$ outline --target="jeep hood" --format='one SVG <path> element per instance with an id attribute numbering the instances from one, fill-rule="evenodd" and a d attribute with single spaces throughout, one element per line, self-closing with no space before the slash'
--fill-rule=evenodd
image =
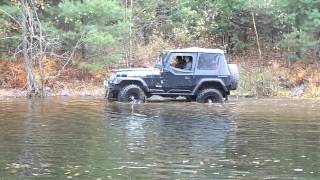
<path id="1" fill-rule="evenodd" d="M 149 76 L 160 75 L 160 70 L 157 68 L 132 68 L 128 69 L 121 69 L 113 70 L 114 74 L 115 72 L 117 76 L 124 77 L 145 77 Z"/>

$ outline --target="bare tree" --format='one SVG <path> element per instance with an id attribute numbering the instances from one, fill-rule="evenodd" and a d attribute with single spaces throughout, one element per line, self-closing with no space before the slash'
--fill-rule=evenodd
<path id="1" fill-rule="evenodd" d="M 24 62 L 25 67 L 27 84 L 26 85 L 27 89 L 27 93 L 29 97 L 36 96 L 44 96 L 44 87 L 43 89 L 44 73 L 43 64 L 44 50 L 45 46 L 43 44 L 43 32 L 40 20 L 39 20 L 36 7 L 33 0 L 21 0 L 21 19 L 22 41 L 22 51 Z M 38 65 L 38 70 L 41 77 L 37 79 L 34 72 L 34 64 Z"/>
<path id="2" fill-rule="evenodd" d="M 262 58 L 262 56 L 259 40 L 259 36 L 257 30 L 255 18 L 254 12 L 251 12 L 252 20 L 255 33 L 257 45 L 258 47 L 259 56 L 259 60 L 263 59 Z"/>
<path id="3" fill-rule="evenodd" d="M 59 37 L 52 37 L 51 35 L 42 25 L 37 12 L 38 9 L 34 0 L 21 0 L 15 5 L 19 6 L 20 12 L 19 17 L 15 17 L 1 8 L 0 11 L 1 12 L 9 17 L 16 23 L 19 25 L 21 32 L 21 36 L 13 37 L 9 38 L 17 38 L 21 40 L 21 42 L 18 46 L 13 56 L 22 55 L 23 57 L 24 64 L 26 75 L 26 82 L 25 88 L 27 88 L 27 96 L 32 97 L 36 96 L 41 97 L 45 96 L 44 87 L 46 79 L 51 78 L 56 78 L 60 76 L 63 72 L 65 68 L 70 62 L 74 56 L 76 50 L 82 45 L 83 37 L 85 35 L 82 35 L 75 45 L 72 51 L 66 51 L 62 54 L 56 54 L 55 50 L 62 46 L 60 40 L 59 42 Z M 56 75 L 52 76 L 45 76 L 44 67 L 44 60 L 47 55 L 62 62 L 63 65 Z"/>
<path id="4" fill-rule="evenodd" d="M 19 45 L 17 54 L 22 53 L 23 55 L 27 84 L 26 83 L 27 90 L 27 94 L 29 97 L 38 96 L 42 97 L 45 95 L 44 90 L 44 84 L 46 79 L 44 69 L 44 58 L 47 56 L 53 56 L 62 61 L 66 61 L 62 68 L 55 77 L 60 76 L 65 67 L 70 61 L 74 55 L 75 49 L 77 49 L 80 44 L 80 39 L 76 44 L 72 52 L 66 52 L 61 55 L 57 55 L 54 51 L 54 49 L 60 46 L 58 38 L 53 37 L 49 36 L 47 32 L 43 27 L 40 20 L 37 12 L 37 8 L 34 0 L 21 0 L 21 19 L 19 23 L 21 27 L 22 42 L 20 47 Z"/>

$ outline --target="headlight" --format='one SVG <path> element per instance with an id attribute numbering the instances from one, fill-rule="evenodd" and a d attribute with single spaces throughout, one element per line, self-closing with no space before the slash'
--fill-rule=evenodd
<path id="1" fill-rule="evenodd" d="M 112 73 L 110 77 L 109 76 L 109 81 L 113 81 L 116 77 L 117 76 L 116 73 Z"/>
<path id="2" fill-rule="evenodd" d="M 108 80 L 104 80 L 104 82 L 103 83 L 105 88 L 108 88 Z"/>

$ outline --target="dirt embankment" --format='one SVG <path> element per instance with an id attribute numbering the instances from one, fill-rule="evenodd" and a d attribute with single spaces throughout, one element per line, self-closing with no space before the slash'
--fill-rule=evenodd
<path id="1" fill-rule="evenodd" d="M 103 81 L 106 76 L 109 72 L 104 69 L 98 72 L 93 73 L 86 70 L 82 70 L 74 66 L 67 67 L 58 77 L 57 74 L 61 69 L 59 64 L 51 62 L 49 64 L 48 61 L 45 65 L 45 84 L 44 89 L 46 96 L 103 96 L 105 91 L 103 85 Z M 26 92 L 26 84 L 24 67 L 22 61 L 9 62 L 11 61 L 0 60 L 0 97 L 25 97 L 27 93 Z"/>

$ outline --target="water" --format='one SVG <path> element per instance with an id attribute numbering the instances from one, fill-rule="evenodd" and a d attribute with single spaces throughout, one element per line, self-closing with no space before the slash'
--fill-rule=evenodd
<path id="1" fill-rule="evenodd" d="M 117 103 L 106 103 L 102 98 L 49 98 L 35 101 L 22 99 L 0 100 L 0 179 L 132 179 L 251 179 L 320 179 L 320 105 L 317 100 L 306 100 L 296 99 L 292 100 L 280 99 L 254 100 L 232 100 L 225 105 L 176 102 L 158 102 L 136 105 Z"/>

